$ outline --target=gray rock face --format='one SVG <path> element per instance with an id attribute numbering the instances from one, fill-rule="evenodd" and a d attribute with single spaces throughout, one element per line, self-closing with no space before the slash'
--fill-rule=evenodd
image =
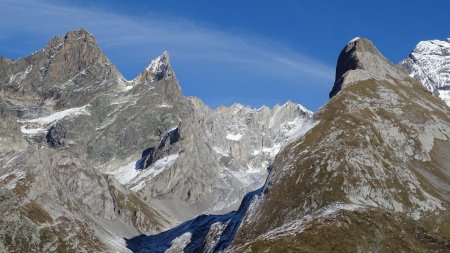
<path id="1" fill-rule="evenodd" d="M 41 106 L 53 107 L 58 110 L 83 105 L 92 99 L 94 94 L 120 89 L 123 84 L 123 78 L 115 67 L 108 60 L 97 45 L 92 35 L 82 29 L 68 33 L 64 36 L 52 39 L 44 48 L 25 58 L 15 61 L 4 59 L 0 60 L 0 64 L 2 71 L 0 92 L 7 98 L 12 99 L 19 98 L 25 102 Z"/>
<path id="2" fill-rule="evenodd" d="M 91 34 L 82 29 L 51 40 L 45 48 L 28 57 L 16 61 L 0 58 L 0 82 L 1 116 L 4 120 L 0 124 L 2 147 L 9 147 L 0 151 L 0 186 L 5 197 L 0 206 L 10 216 L 1 227 L 30 227 L 20 232 L 26 251 L 72 250 L 77 247 L 82 251 L 109 251 L 112 247 L 125 251 L 123 237 L 130 237 L 142 232 L 154 233 L 202 213 L 222 213 L 236 209 L 245 194 L 262 186 L 267 175 L 267 168 L 281 147 L 314 124 L 311 112 L 300 105 L 289 102 L 281 106 L 253 109 L 237 104 L 230 107 L 210 108 L 197 99 L 183 96 L 166 52 L 157 58 L 134 80 L 126 81 L 100 50 Z M 19 247 L 20 241 L 10 244 L 7 229 L 0 233 L 1 248 Z M 16 214 L 29 212 L 29 204 L 32 212 L 38 212 L 40 217 Z M 71 234 L 60 239 L 59 235 Z"/>
<path id="3" fill-rule="evenodd" d="M 441 98 L 448 104 L 450 104 L 450 38 L 445 41 L 437 40 L 423 41 L 419 42 L 416 47 L 407 58 L 399 63 L 399 67 L 405 71 L 408 75 L 422 83 L 430 91 Z"/>
<path id="4" fill-rule="evenodd" d="M 0 157 L 4 155 L 12 152 L 16 152 L 22 150 L 26 148 L 26 141 L 25 143 L 20 130 L 20 128 L 13 111 L 10 105 L 0 98 L 0 134 L 1 132 L 0 139 Z"/>
<path id="5" fill-rule="evenodd" d="M 162 138 L 159 142 L 157 146 L 153 146 L 146 149 L 142 152 L 142 156 L 136 163 L 136 170 L 142 170 L 147 168 L 151 165 L 156 161 L 162 158 L 168 154 L 175 153 L 179 152 L 179 150 L 176 151 L 172 150 L 175 146 L 175 145 L 180 139 L 179 127 L 175 127 L 177 128 L 172 129 L 166 134 Z"/>

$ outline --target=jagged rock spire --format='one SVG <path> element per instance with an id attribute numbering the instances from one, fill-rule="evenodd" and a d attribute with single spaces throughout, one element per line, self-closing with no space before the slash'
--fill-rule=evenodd
<path id="1" fill-rule="evenodd" d="M 360 81 L 371 79 L 384 80 L 388 78 L 401 80 L 405 78 L 405 74 L 384 57 L 374 45 L 371 41 L 365 38 L 361 38 L 357 37 L 349 42 L 340 53 L 337 63 L 336 70 L 336 76 L 334 85 L 329 95 L 330 99 L 337 94 L 340 90 L 353 83 Z"/>
<path id="2" fill-rule="evenodd" d="M 135 80 L 136 83 L 147 82 L 154 82 L 162 80 L 175 79 L 175 74 L 171 66 L 169 53 L 165 50 L 162 54 L 150 62 L 150 64 L 146 67 L 145 71 L 140 74 Z"/>

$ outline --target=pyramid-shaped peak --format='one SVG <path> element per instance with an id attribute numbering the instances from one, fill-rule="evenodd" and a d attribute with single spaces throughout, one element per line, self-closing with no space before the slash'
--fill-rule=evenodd
<path id="1" fill-rule="evenodd" d="M 61 50 L 66 50 L 69 48 L 79 48 L 86 47 L 92 50 L 100 52 L 101 50 L 97 44 L 94 36 L 90 33 L 84 29 L 73 30 L 68 32 L 62 36 L 57 36 L 50 40 L 46 45 L 45 50 L 49 52 L 57 52 Z M 106 58 L 105 56 L 101 58 Z"/>
<path id="2" fill-rule="evenodd" d="M 146 71 L 151 71 L 149 72 L 156 73 L 166 71 L 169 67 L 170 69 L 170 58 L 169 54 L 165 49 L 161 55 L 152 60 L 148 66 L 147 65 Z"/>
<path id="3" fill-rule="evenodd" d="M 145 81 L 146 82 L 154 82 L 162 80 L 172 79 L 175 78 L 175 74 L 171 66 L 169 53 L 167 51 L 163 51 L 163 53 L 151 61 L 149 65 L 146 67 L 145 71 L 140 74 L 134 81 L 138 83 Z"/>
<path id="4" fill-rule="evenodd" d="M 79 40 L 84 41 L 95 42 L 95 37 L 89 32 L 82 28 L 76 30 L 72 30 L 66 33 L 65 35 L 61 36 L 57 36 L 50 40 L 48 44 L 52 44 L 52 42 L 56 42 L 55 41 L 60 43 L 64 42 L 65 43 L 79 41 Z"/>

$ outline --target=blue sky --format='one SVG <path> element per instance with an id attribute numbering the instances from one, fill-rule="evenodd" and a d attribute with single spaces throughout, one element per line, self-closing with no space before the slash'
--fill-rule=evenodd
<path id="1" fill-rule="evenodd" d="M 271 106 L 289 99 L 315 110 L 326 102 L 334 79 L 335 64 L 340 51 L 350 39 L 357 36 L 368 37 L 394 64 L 406 57 L 420 40 L 450 38 L 448 27 L 450 23 L 450 1 L 445 0 L 429 1 L 359 1 L 354 0 L 340 1 L 252 0 L 142 1 L 32 1 L 0 0 L 0 55 L 15 59 L 26 56 L 43 47 L 49 39 L 73 29 L 84 28 L 94 34 L 101 48 L 127 79 L 132 79 L 147 66 L 149 62 L 164 50 L 169 50 L 171 61 L 184 94 L 198 97 L 213 107 L 223 104 L 227 105 L 238 102 L 258 107 L 264 104 Z"/>

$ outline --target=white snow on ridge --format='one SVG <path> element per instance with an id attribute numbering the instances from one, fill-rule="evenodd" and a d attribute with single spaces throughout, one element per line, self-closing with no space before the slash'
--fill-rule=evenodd
<path id="1" fill-rule="evenodd" d="M 69 116 L 79 115 L 81 114 L 90 115 L 90 114 L 86 109 L 87 106 L 82 106 L 84 107 L 80 107 L 72 108 L 68 109 L 54 113 L 48 116 L 27 120 L 21 120 L 17 122 L 22 123 L 35 123 L 43 125 L 49 124 L 62 119 Z"/>
<path id="2" fill-rule="evenodd" d="M 162 54 L 153 60 L 151 62 L 145 70 L 151 73 L 156 76 L 156 75 L 163 74 L 165 77 L 163 78 L 166 78 L 165 74 L 166 76 L 169 66 L 169 56 L 167 51 L 164 51 Z M 151 82 L 155 81 L 154 79 L 149 81 L 151 81 Z"/>
<path id="3" fill-rule="evenodd" d="M 157 107 L 160 108 L 171 108 L 174 106 L 167 104 L 161 104 Z"/>
<path id="4" fill-rule="evenodd" d="M 25 134 L 34 135 L 45 132 L 46 130 L 47 129 L 42 127 L 34 128 L 28 128 L 27 126 L 23 125 L 21 127 L 21 132 Z"/>
<path id="5" fill-rule="evenodd" d="M 439 90 L 439 96 L 449 107 L 450 105 L 450 90 Z"/>
<path id="6" fill-rule="evenodd" d="M 242 139 L 243 135 L 239 133 L 229 133 L 226 135 L 226 139 L 234 141 L 238 141 Z"/>
<path id="7" fill-rule="evenodd" d="M 348 42 L 348 44 L 352 43 L 360 39 L 360 37 L 356 37 L 354 38 Z"/>
<path id="8" fill-rule="evenodd" d="M 86 106 L 67 109 L 62 111 L 57 112 L 47 116 L 33 119 L 21 120 L 16 121 L 21 125 L 21 132 L 25 134 L 33 135 L 45 132 L 47 127 L 52 124 L 59 120 L 64 119 L 62 118 L 78 115 L 91 115 L 86 109 L 87 105 Z"/>

